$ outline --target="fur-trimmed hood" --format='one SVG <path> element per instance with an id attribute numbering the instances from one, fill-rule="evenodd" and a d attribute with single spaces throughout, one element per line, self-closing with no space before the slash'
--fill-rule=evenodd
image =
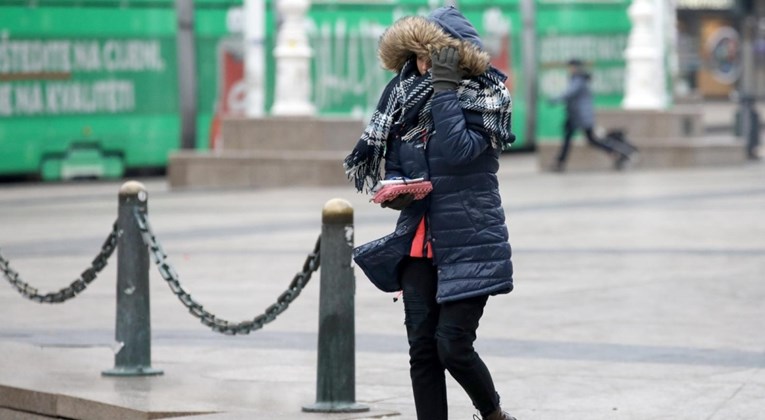
<path id="1" fill-rule="evenodd" d="M 488 70 L 490 65 L 490 55 L 482 49 L 477 33 L 470 23 L 453 7 L 436 9 L 428 18 L 417 16 L 413 16 L 401 18 L 385 31 L 381 37 L 378 52 L 382 66 L 386 69 L 399 73 L 402 69 L 405 63 L 415 55 L 430 56 L 431 51 L 437 51 L 445 47 L 455 47 L 460 53 L 460 65 L 468 77 L 478 76 Z"/>

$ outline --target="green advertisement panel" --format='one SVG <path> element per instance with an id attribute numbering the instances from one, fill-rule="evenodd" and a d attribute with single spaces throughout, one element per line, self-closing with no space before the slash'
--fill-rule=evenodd
<path id="1" fill-rule="evenodd" d="M 177 53 L 177 20 L 174 0 L 144 1 L 140 0 L 48 1 L 40 0 L 32 7 L 26 1 L 0 5 L 0 155 L 0 174 L 40 174 L 44 180 L 86 176 L 101 177 L 119 177 L 129 168 L 163 168 L 167 163 L 168 155 L 179 148 L 181 120 L 180 114 Z M 218 102 L 221 40 L 232 38 L 227 23 L 231 9 L 241 8 L 242 0 L 195 0 L 194 24 L 197 82 L 197 147 L 206 148 L 209 143 L 210 130 Z"/>
<path id="2" fill-rule="evenodd" d="M 410 0 L 401 0 L 394 2 L 314 2 L 309 13 L 310 27 L 310 40 L 313 51 L 313 101 L 321 115 L 348 115 L 366 119 L 372 112 L 383 88 L 393 75 L 380 67 L 377 51 L 379 37 L 396 19 L 409 15 L 426 15 L 441 3 Z M 460 1 L 460 9 L 480 33 L 485 46 L 492 57 L 492 64 L 508 75 L 507 85 L 514 97 L 513 122 L 513 132 L 522 133 L 525 113 L 522 88 L 523 82 L 521 56 L 521 20 L 517 0 L 485 1 Z M 524 140 L 519 136 L 516 146 L 523 146 Z M 267 96 L 273 100 L 272 90 Z M 267 85 L 274 86 L 273 79 Z"/>
<path id="3" fill-rule="evenodd" d="M 593 74 L 592 87 L 598 108 L 618 106 L 623 96 L 624 82 L 624 52 L 630 27 L 627 11 L 630 0 L 536 0 L 535 22 L 537 69 L 536 74 L 525 75 L 522 61 L 524 44 L 520 0 L 465 0 L 459 2 L 460 9 L 478 30 L 492 59 L 492 64 L 509 76 L 507 84 L 513 97 L 513 131 L 517 136 L 516 149 L 533 146 L 524 137 L 528 106 L 526 86 L 534 77 L 538 83 L 537 120 L 536 136 L 542 141 L 559 139 L 564 116 L 562 107 L 549 105 L 545 99 L 556 96 L 564 90 L 567 82 L 566 63 L 570 58 L 579 58 L 586 63 Z M 394 20 L 407 15 L 425 15 L 442 3 L 419 0 L 399 0 L 392 2 L 345 2 L 333 1 L 313 2 L 309 15 L 310 40 L 313 51 L 313 101 L 321 115 L 348 115 L 365 118 L 371 114 L 380 93 L 392 74 L 381 69 L 377 57 L 377 45 L 380 35 Z M 269 58 L 267 105 L 273 102 L 275 63 Z M 274 9 L 270 8 L 269 34 L 276 32 Z M 273 49 L 276 40 L 273 36 L 269 38 L 269 48 Z"/>
<path id="4" fill-rule="evenodd" d="M 165 163 L 164 151 L 175 145 L 178 134 L 175 47 L 175 21 L 172 9 L 154 8 L 149 15 L 143 10 L 92 7 L 78 8 L 65 7 L 3 7 L 0 16 L 0 142 L 3 152 L 0 156 L 2 172 L 37 172 L 47 179 L 80 176 L 119 176 L 127 165 L 159 166 Z"/>
<path id="5" fill-rule="evenodd" d="M 556 96 L 565 90 L 568 77 L 566 63 L 569 59 L 578 58 L 584 62 L 592 76 L 591 83 L 596 107 L 618 107 L 624 95 L 625 63 L 624 54 L 631 25 L 627 13 L 630 0 L 607 0 L 603 1 L 583 0 L 537 0 L 536 18 L 538 82 L 539 90 L 537 136 L 539 141 L 559 140 L 562 136 L 564 114 L 563 105 L 552 106 L 545 100 Z"/>
<path id="6" fill-rule="evenodd" d="M 244 66 L 242 28 L 232 26 L 232 20 L 241 20 L 242 0 L 195 0 L 194 20 L 197 90 L 196 149 L 203 150 L 208 148 L 220 134 L 220 126 L 225 115 L 244 112 L 244 96 L 242 91 L 235 102 L 232 98 L 232 90 L 243 89 Z"/>

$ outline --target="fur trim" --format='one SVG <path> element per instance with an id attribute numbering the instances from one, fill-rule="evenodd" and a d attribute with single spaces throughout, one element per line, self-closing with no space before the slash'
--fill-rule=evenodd
<path id="1" fill-rule="evenodd" d="M 460 56 L 460 65 L 468 77 L 478 76 L 488 70 L 490 63 L 490 57 L 488 53 L 480 49 L 471 42 L 457 39 L 449 35 L 436 24 L 421 16 L 412 16 L 399 19 L 383 33 L 380 39 L 378 53 L 382 65 L 385 69 L 400 73 L 405 63 L 411 58 L 413 54 L 429 56 L 431 51 L 437 51 L 445 47 L 453 47 L 458 49 Z"/>

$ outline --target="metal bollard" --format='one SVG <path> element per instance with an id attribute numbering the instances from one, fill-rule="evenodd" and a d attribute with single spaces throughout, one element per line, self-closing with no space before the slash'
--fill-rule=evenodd
<path id="1" fill-rule="evenodd" d="M 151 368 L 151 336 L 149 294 L 149 253 L 140 233 L 134 214 L 136 209 L 144 214 L 148 211 L 147 203 L 148 195 L 144 185 L 135 181 L 130 181 L 123 184 L 119 192 L 118 226 L 119 230 L 118 244 L 116 333 L 115 368 L 101 372 L 105 376 L 147 376 L 163 374 L 162 370 Z"/>
<path id="2" fill-rule="evenodd" d="M 304 412 L 357 412 L 368 411 L 369 407 L 355 402 L 355 330 L 354 307 L 355 281 L 351 259 L 353 244 L 353 209 L 349 202 L 341 199 L 332 199 L 325 204 L 322 214 L 320 296 L 318 348 L 317 391 L 316 403 L 302 407 Z"/>

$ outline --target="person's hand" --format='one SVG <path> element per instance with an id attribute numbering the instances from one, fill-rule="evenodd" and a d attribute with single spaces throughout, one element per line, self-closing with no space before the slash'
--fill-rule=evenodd
<path id="1" fill-rule="evenodd" d="M 410 193 L 405 194 L 401 194 L 390 200 L 380 203 L 381 207 L 386 208 L 390 208 L 396 210 L 401 210 L 405 208 L 411 204 L 414 200 L 414 195 Z"/>
<path id="2" fill-rule="evenodd" d="M 432 68 L 431 68 L 434 91 L 437 92 L 456 89 L 462 78 L 462 72 L 459 66 L 460 56 L 458 50 L 452 47 L 445 47 L 438 51 L 432 52 L 431 56 Z"/>

